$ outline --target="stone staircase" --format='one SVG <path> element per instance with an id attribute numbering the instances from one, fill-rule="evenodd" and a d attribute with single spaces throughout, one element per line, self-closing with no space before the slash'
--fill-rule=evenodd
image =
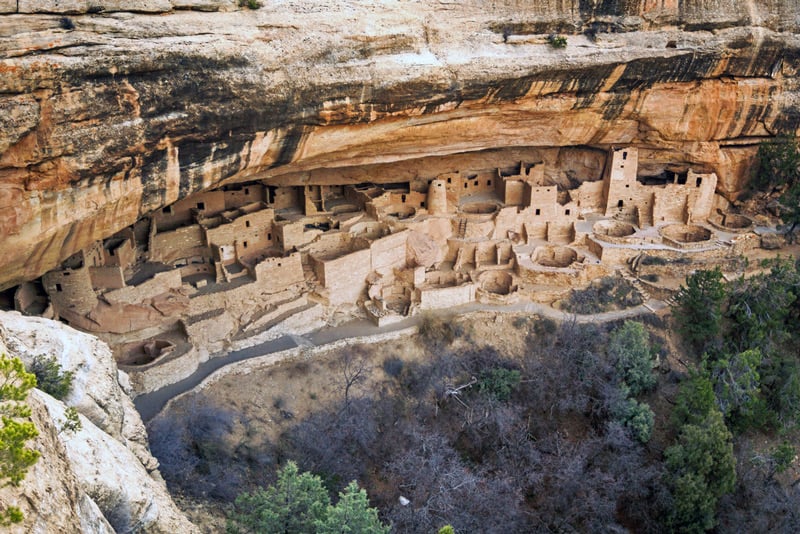
<path id="1" fill-rule="evenodd" d="M 621 275 L 623 279 L 630 283 L 639 293 L 645 303 L 652 298 L 649 292 L 639 279 L 628 272 L 624 270 L 620 270 Z"/>

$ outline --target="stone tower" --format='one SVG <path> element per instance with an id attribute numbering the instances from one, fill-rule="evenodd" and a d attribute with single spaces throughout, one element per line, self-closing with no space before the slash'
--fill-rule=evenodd
<path id="1" fill-rule="evenodd" d="M 427 206 L 428 210 L 431 215 L 445 215 L 447 212 L 447 190 L 445 180 L 435 179 L 430 183 L 427 194 Z"/>

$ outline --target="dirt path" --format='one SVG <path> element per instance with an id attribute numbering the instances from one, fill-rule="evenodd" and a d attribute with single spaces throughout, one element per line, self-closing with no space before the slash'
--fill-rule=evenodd
<path id="1" fill-rule="evenodd" d="M 158 414 L 169 400 L 193 389 L 214 372 L 229 365 L 249 359 L 263 356 L 303 346 L 321 346 L 347 339 L 360 338 L 393 332 L 420 325 L 423 315 L 416 315 L 380 328 L 367 319 L 357 319 L 335 327 L 321 329 L 305 335 L 288 335 L 257 345 L 229 353 L 224 356 L 214 357 L 200 365 L 192 375 L 180 381 L 150 393 L 139 395 L 134 399 L 134 403 L 144 421 L 148 421 Z M 451 315 L 459 315 L 478 311 L 501 312 L 523 312 L 537 315 L 560 321 L 574 317 L 578 323 L 601 323 L 634 317 L 664 309 L 668 305 L 661 301 L 652 299 L 644 304 L 631 308 L 588 315 L 577 315 L 557 310 L 547 305 L 529 302 L 506 305 L 491 305 L 475 303 L 439 312 Z"/>

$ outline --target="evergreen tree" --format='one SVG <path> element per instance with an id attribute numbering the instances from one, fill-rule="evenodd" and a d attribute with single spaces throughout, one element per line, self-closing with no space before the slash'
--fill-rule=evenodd
<path id="1" fill-rule="evenodd" d="M 290 461 L 279 471 L 277 482 L 266 489 L 259 488 L 252 493 L 243 493 L 236 498 L 234 511 L 229 515 L 228 533 L 255 533 L 312 534 L 316 532 L 315 523 L 324 518 L 330 502 L 329 497 L 319 477 L 307 472 L 300 474 L 296 464 Z"/>
<path id="2" fill-rule="evenodd" d="M 40 452 L 25 447 L 28 441 L 38 436 L 38 431 L 31 421 L 23 420 L 31 416 L 30 407 L 25 403 L 28 393 L 36 384 L 35 375 L 26 372 L 23 364 L 19 358 L 9 358 L 4 353 L 0 357 L 0 419 L 2 423 L 0 430 L 0 485 L 18 485 L 24 478 L 29 468 L 38 460 Z M 21 512 L 17 507 L 10 506 L 0 511 L 0 525 L 22 522 L 23 517 Z"/>
<path id="3" fill-rule="evenodd" d="M 671 528 L 681 532 L 702 532 L 713 528 L 715 521 L 715 510 L 718 499 L 733 490 L 736 481 L 735 460 L 733 453 L 732 435 L 725 425 L 721 412 L 713 408 L 700 424 L 686 424 L 681 428 L 677 443 L 665 450 L 665 459 L 668 472 L 668 481 L 672 492 L 674 503 L 670 519 Z"/>
<path id="4" fill-rule="evenodd" d="M 388 534 L 390 528 L 380 522 L 376 509 L 369 506 L 366 492 L 358 487 L 357 482 L 353 481 L 339 495 L 339 502 L 334 506 L 329 506 L 325 518 L 316 522 L 317 534 Z"/>
<path id="5" fill-rule="evenodd" d="M 722 273 L 719 268 L 711 271 L 702 270 L 693 274 L 686 279 L 686 286 L 681 286 L 677 296 L 673 315 L 677 322 L 679 330 L 687 342 L 698 348 L 702 348 L 719 336 L 721 328 L 722 312 L 722 307 L 726 294 Z"/>
<path id="6" fill-rule="evenodd" d="M 653 372 L 653 356 L 649 340 L 649 335 L 641 323 L 626 320 L 623 325 L 612 332 L 609 342 L 608 351 L 622 380 L 628 388 L 631 396 L 636 396 L 653 388 L 656 384 L 656 378 Z"/>

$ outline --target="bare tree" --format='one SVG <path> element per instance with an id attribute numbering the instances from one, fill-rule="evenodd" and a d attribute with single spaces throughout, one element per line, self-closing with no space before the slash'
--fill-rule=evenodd
<path id="1" fill-rule="evenodd" d="M 351 400 L 351 395 L 355 392 L 354 390 L 360 386 L 368 379 L 373 367 L 369 353 L 363 347 L 355 347 L 350 350 L 345 351 L 339 358 L 336 364 L 336 381 L 343 388 L 344 399 L 343 410 L 349 409 Z"/>

